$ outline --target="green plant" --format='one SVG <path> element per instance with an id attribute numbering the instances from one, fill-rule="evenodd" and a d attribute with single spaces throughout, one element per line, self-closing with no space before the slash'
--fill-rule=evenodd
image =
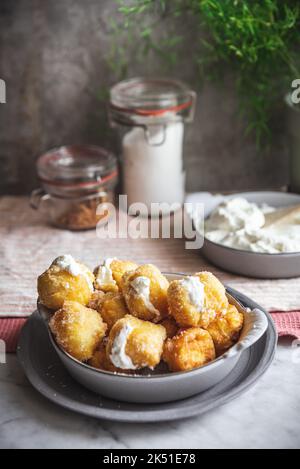
<path id="1" fill-rule="evenodd" d="M 258 144 L 270 135 L 270 117 L 275 106 L 282 100 L 285 93 L 290 87 L 292 79 L 299 76 L 300 5 L 298 0 L 117 0 L 120 12 L 123 16 L 123 31 L 131 31 L 133 26 L 143 54 L 154 50 L 165 60 L 169 57 L 171 65 L 177 62 L 174 50 L 178 50 L 184 37 L 169 32 L 164 36 L 157 39 L 157 32 L 161 27 L 161 22 L 171 18 L 175 21 L 192 20 L 195 26 L 196 36 L 192 46 L 191 57 L 199 72 L 199 79 L 203 80 L 208 75 L 207 70 L 215 71 L 224 65 L 233 70 L 241 111 L 246 114 L 248 123 L 246 132 L 255 131 Z"/>

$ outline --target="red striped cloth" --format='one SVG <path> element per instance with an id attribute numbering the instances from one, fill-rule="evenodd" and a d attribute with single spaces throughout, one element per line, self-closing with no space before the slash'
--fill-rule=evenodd
<path id="1" fill-rule="evenodd" d="M 18 341 L 21 330 L 27 319 L 28 318 L 4 318 L 0 320 L 0 339 L 4 341 L 6 348 L 6 352 L 11 353 L 16 351 Z"/>
<path id="2" fill-rule="evenodd" d="M 292 311 L 288 312 L 278 311 L 272 311 L 271 314 L 276 326 L 277 330 L 279 336 L 289 336 L 293 338 L 300 339 L 300 311 Z M 6 345 L 6 352 L 15 352 L 21 330 L 27 319 L 28 318 L 4 318 L 0 320 L 0 339 L 4 341 Z"/>

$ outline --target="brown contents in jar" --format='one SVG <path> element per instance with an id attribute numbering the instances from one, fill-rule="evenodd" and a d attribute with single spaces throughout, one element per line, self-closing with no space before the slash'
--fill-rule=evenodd
<path id="1" fill-rule="evenodd" d="M 96 227 L 97 223 L 103 219 L 106 218 L 109 212 L 108 209 L 103 210 L 103 214 L 97 215 L 96 211 L 99 204 L 102 204 L 108 201 L 107 196 L 103 196 L 93 199 L 72 204 L 68 210 L 58 217 L 56 223 L 58 226 L 73 230 L 90 229 Z"/>

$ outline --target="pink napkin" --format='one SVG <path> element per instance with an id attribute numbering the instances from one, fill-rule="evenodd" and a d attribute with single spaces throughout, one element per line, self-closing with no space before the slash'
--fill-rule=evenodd
<path id="1" fill-rule="evenodd" d="M 279 311 L 272 311 L 271 315 L 274 321 L 279 336 L 289 336 L 293 338 L 300 339 L 300 311 L 291 311 L 287 312 Z M 6 345 L 6 352 L 15 352 L 21 330 L 27 319 L 28 318 L 4 318 L 0 320 L 0 339 L 4 341 Z"/>
<path id="2" fill-rule="evenodd" d="M 279 337 L 284 336 L 289 336 L 300 340 L 300 311 L 291 311 L 287 312 L 279 311 L 271 311 L 271 315 L 276 327 Z"/>

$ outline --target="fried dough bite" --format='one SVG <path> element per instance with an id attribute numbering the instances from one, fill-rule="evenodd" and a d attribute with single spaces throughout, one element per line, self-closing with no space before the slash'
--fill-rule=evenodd
<path id="1" fill-rule="evenodd" d="M 108 371 L 116 373 L 120 373 L 133 374 L 136 372 L 133 370 L 123 370 L 114 366 L 109 358 L 106 353 L 107 338 L 104 338 L 99 347 L 97 348 L 92 357 L 88 362 L 89 365 L 93 367 L 101 370 Z"/>
<path id="2" fill-rule="evenodd" d="M 167 364 L 171 372 L 172 371 L 184 371 L 193 369 L 201 366 L 215 359 L 215 349 L 213 341 L 209 333 L 205 330 L 197 327 L 185 329 L 180 331 L 177 335 L 172 338 L 167 339 L 164 345 L 163 359 Z"/>
<path id="3" fill-rule="evenodd" d="M 90 299 L 87 305 L 87 307 L 95 310 L 101 313 L 102 305 L 104 301 L 106 295 L 103 291 L 99 290 L 95 290 L 92 294 Z"/>
<path id="4" fill-rule="evenodd" d="M 89 365 L 95 368 L 107 371 L 108 371 L 116 372 L 120 370 L 116 368 L 107 357 L 106 352 L 106 343 L 105 339 L 104 339 L 96 350 L 93 355 L 88 362 Z"/>
<path id="5" fill-rule="evenodd" d="M 92 357 L 96 349 L 105 335 L 107 327 L 100 315 L 97 311 L 86 307 L 75 301 L 65 301 L 62 308 L 55 312 L 50 320 L 49 325 L 51 330 L 54 335 L 57 342 L 63 349 L 75 358 L 81 361 L 86 361 Z"/>
<path id="6" fill-rule="evenodd" d="M 204 302 L 204 306 L 206 311 L 211 311 L 224 312 L 227 310 L 229 303 L 226 295 L 226 291 L 224 286 L 213 273 L 204 271 L 194 274 L 199 278 L 201 282 L 204 286 L 205 297 Z"/>
<path id="7" fill-rule="evenodd" d="M 243 326 L 244 321 L 244 317 L 242 313 L 240 313 L 234 305 L 229 305 L 226 313 L 219 316 L 208 326 L 207 331 L 209 332 L 213 339 L 217 355 L 220 356 L 222 354 L 236 343 L 239 337 L 239 334 Z"/>
<path id="8" fill-rule="evenodd" d="M 39 297 L 39 301 L 48 308 L 56 310 L 62 307 L 65 300 L 76 301 L 84 305 L 88 303 L 91 297 L 93 290 L 94 275 L 86 266 L 78 262 L 70 255 L 65 255 L 56 258 L 48 269 L 38 277 L 37 285 Z"/>
<path id="9" fill-rule="evenodd" d="M 219 281 L 213 274 L 206 272 L 202 272 L 184 278 L 179 280 L 173 280 L 170 284 L 168 291 L 168 301 L 170 314 L 173 316 L 178 324 L 183 327 L 193 327 L 197 326 L 206 328 L 211 321 L 215 319 L 217 312 L 219 313 L 227 309 L 228 303 L 224 286 Z"/>
<path id="10" fill-rule="evenodd" d="M 120 293 L 108 292 L 110 293 L 106 293 L 101 309 L 101 315 L 104 321 L 108 325 L 108 332 L 116 322 L 127 314 L 129 314 L 125 301 L 123 297 Z"/>
<path id="11" fill-rule="evenodd" d="M 95 284 L 94 282 L 95 289 L 101 290 L 105 292 L 118 292 L 121 287 L 122 278 L 125 273 L 129 271 L 135 270 L 138 266 L 136 263 L 129 261 L 112 258 L 107 258 L 103 263 L 103 264 L 97 267 L 94 272 L 95 276 Z"/>
<path id="12" fill-rule="evenodd" d="M 166 329 L 167 338 L 171 338 L 175 336 L 178 332 L 179 331 L 179 327 L 173 317 L 168 317 L 164 319 L 159 323 Z"/>
<path id="13" fill-rule="evenodd" d="M 106 350 L 108 356 L 114 366 L 123 370 L 134 370 L 148 367 L 152 369 L 160 362 L 163 349 L 164 340 L 166 339 L 166 331 L 163 326 L 146 321 L 141 320 L 131 315 L 126 315 L 125 317 L 117 321 L 112 328 L 109 334 Z"/>
<path id="14" fill-rule="evenodd" d="M 131 314 L 141 319 L 154 322 L 158 322 L 168 315 L 167 291 L 169 284 L 168 280 L 164 277 L 158 268 L 151 264 L 146 264 L 139 267 L 134 271 L 125 273 L 122 280 L 122 291 L 128 308 Z"/>

